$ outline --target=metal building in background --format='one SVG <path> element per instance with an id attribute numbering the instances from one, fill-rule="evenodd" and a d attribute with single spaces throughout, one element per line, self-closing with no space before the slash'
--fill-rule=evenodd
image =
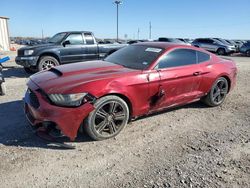
<path id="1" fill-rule="evenodd" d="M 0 16 L 0 51 L 9 51 L 10 49 L 10 39 L 8 26 L 8 22 L 9 18 Z"/>

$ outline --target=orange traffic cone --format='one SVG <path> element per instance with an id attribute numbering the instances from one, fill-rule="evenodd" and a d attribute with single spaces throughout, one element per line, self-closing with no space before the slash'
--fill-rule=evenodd
<path id="1" fill-rule="evenodd" d="M 11 47 L 10 50 L 12 51 L 16 51 L 16 48 L 15 47 Z"/>

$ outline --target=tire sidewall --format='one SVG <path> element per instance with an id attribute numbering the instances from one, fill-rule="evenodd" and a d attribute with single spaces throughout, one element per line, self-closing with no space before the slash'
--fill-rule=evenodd
<path id="1" fill-rule="evenodd" d="M 217 52 L 219 56 L 220 55 L 225 55 L 226 54 L 226 50 L 222 48 L 219 48 Z"/>
<path id="2" fill-rule="evenodd" d="M 129 119 L 129 109 L 127 104 L 124 100 L 119 97 L 113 95 L 109 95 L 111 96 L 108 96 L 98 99 L 94 105 L 95 109 L 91 112 L 85 121 L 85 129 L 89 135 L 89 136 L 95 140 L 102 140 L 112 138 L 118 135 L 124 128 L 126 126 Z M 100 134 L 95 130 L 94 126 L 95 122 L 95 116 L 97 112 L 105 103 L 111 102 L 113 101 L 118 102 L 123 107 L 126 112 L 126 117 L 124 122 L 116 133 L 111 136 L 104 136 Z"/>
<path id="3" fill-rule="evenodd" d="M 222 100 L 218 103 L 214 103 L 213 98 L 213 89 L 217 86 L 218 82 L 223 81 L 225 81 L 227 84 L 227 91 L 229 87 L 227 79 L 226 79 L 223 77 L 219 77 L 214 83 L 209 93 L 209 101 L 210 99 L 209 103 L 210 102 L 212 106 L 218 106 L 222 104 L 225 100 L 226 97 L 222 98 L 224 99 Z"/>
<path id="4" fill-rule="evenodd" d="M 39 59 L 38 66 L 38 70 L 41 71 L 43 70 L 42 65 L 43 67 L 43 62 L 47 60 L 53 61 L 55 64 L 55 66 L 58 66 L 59 64 L 58 60 L 55 58 L 51 56 L 43 56 Z"/>
<path id="5" fill-rule="evenodd" d="M 250 57 L 250 50 L 247 50 L 246 52 L 246 56 L 249 57 Z"/>

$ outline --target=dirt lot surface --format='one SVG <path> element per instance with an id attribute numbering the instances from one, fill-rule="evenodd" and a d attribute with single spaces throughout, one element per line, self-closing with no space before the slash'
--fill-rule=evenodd
<path id="1" fill-rule="evenodd" d="M 22 98 L 26 89 L 25 83 L 28 77 L 20 67 L 13 69 L 5 70 L 7 85 L 7 96 L 0 96 L 0 187 L 84 187 L 231 187 L 250 187 L 250 67 L 250 58 L 242 57 L 228 57 L 235 60 L 239 69 L 237 86 L 228 96 L 225 102 L 221 107 L 209 108 L 201 103 L 197 103 L 174 109 L 132 122 L 126 128 L 117 138 L 98 142 L 93 142 L 85 135 L 79 137 L 76 142 L 71 143 L 77 148 L 73 150 L 67 150 L 49 146 L 32 133 L 24 116 L 22 106 Z M 12 58 L 16 55 L 11 53 Z"/>

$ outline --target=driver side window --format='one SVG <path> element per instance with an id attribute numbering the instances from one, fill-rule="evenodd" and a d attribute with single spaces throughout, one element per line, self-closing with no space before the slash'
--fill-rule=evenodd
<path id="1" fill-rule="evenodd" d="M 83 38 L 81 34 L 70 34 L 65 41 L 69 41 L 69 44 L 72 45 L 78 45 L 83 44 Z"/>
<path id="2" fill-rule="evenodd" d="M 196 52 L 195 50 L 187 49 L 177 49 L 167 54 L 161 58 L 158 64 L 155 68 L 157 69 L 161 69 L 175 67 L 183 66 L 188 65 L 196 64 L 197 62 Z"/>

